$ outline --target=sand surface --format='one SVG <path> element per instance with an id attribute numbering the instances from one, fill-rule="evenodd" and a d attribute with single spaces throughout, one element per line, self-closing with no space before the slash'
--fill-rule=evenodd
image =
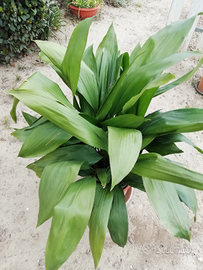
<path id="1" fill-rule="evenodd" d="M 15 66 L 0 66 L 0 270 L 40 270 L 45 269 L 44 253 L 50 226 L 50 220 L 36 229 L 38 209 L 38 192 L 39 180 L 33 172 L 25 168 L 32 160 L 17 158 L 18 153 L 22 143 L 10 135 L 14 128 L 24 127 L 25 123 L 20 113 L 21 110 L 29 112 L 21 103 L 18 108 L 18 125 L 14 124 L 10 118 L 9 113 L 12 106 L 12 98 L 8 96 L 6 90 L 18 87 L 25 79 L 36 71 L 39 71 L 59 84 L 66 94 L 71 95 L 52 69 L 40 61 L 37 52 L 14 62 Z M 150 204 L 146 195 L 140 191 L 134 190 L 133 195 L 127 206 L 129 217 L 129 236 L 127 244 L 124 249 L 115 245 L 107 233 L 105 245 L 98 270 L 163 270 L 167 269 L 186 270 L 203 270 L 203 196 L 202 192 L 197 192 L 199 207 L 196 224 L 193 222 L 191 212 L 190 214 L 192 226 L 192 238 L 190 243 L 173 237 L 166 231 L 160 223 Z M 171 0 L 132 0 L 130 6 L 117 8 L 105 5 L 91 26 L 87 45 L 94 44 L 95 49 L 107 31 L 109 26 L 113 22 L 117 36 L 120 50 L 131 52 L 139 40 L 142 45 L 147 38 L 165 26 L 170 8 Z M 153 100 L 150 110 L 161 109 L 165 111 L 178 108 L 193 107 L 203 107 L 203 97 L 194 90 L 193 84 L 203 76 L 203 68 L 202 66 L 190 80 L 167 93 Z M 88 241 L 88 231 L 86 231 L 79 245 L 69 259 L 60 269 L 65 270 L 93 270 L 94 268 Z M 187 167 L 203 173 L 202 155 L 190 146 L 179 144 L 188 153 L 175 156 L 177 161 L 185 163 Z M 61 32 L 57 32 L 57 38 L 51 38 L 60 44 L 66 45 L 74 28 L 79 22 L 69 15 L 65 15 L 66 23 Z M 197 59 L 187 59 L 169 70 L 178 77 L 195 67 L 197 63 Z M 193 142 L 203 149 L 203 131 L 187 135 Z M 182 16 L 186 17 L 190 7 L 191 1 L 186 1 Z M 197 42 L 198 34 L 195 35 L 190 45 L 190 49 L 194 49 Z M 201 17 L 200 25 L 203 25 Z"/>

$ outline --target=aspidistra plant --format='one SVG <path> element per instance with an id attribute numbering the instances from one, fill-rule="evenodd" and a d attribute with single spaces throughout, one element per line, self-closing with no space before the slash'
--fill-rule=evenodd
<path id="1" fill-rule="evenodd" d="M 47 270 L 56 270 L 65 262 L 75 249 L 88 225 L 89 228 L 89 241 L 96 269 L 102 253 L 107 227 L 114 242 L 122 247 L 126 244 L 128 232 L 128 219 L 123 191 L 124 186 L 129 185 L 147 193 L 149 199 L 163 226 L 174 236 L 190 240 L 191 232 L 188 214 L 182 203 L 186 204 L 196 217 L 197 203 L 194 189 L 203 190 L 203 176 L 165 157 L 171 154 L 182 153 L 175 142 L 186 142 L 202 153 L 202 150 L 192 143 L 183 133 L 203 130 L 203 109 L 188 108 L 164 112 L 158 110 L 148 115 L 147 110 L 152 99 L 190 78 L 203 63 L 203 58 L 199 62 L 197 67 L 178 79 L 171 73 L 162 72 L 185 58 L 200 55 L 200 52 L 177 52 L 182 42 L 192 26 L 196 17 L 183 21 L 178 21 L 164 28 L 148 39 L 142 47 L 139 42 L 131 54 L 119 52 L 113 25 L 111 26 L 94 54 L 92 45 L 86 49 L 87 36 L 92 19 L 87 19 L 79 23 L 73 32 L 67 48 L 52 42 L 44 41 L 35 41 L 41 50 L 39 57 L 53 68 L 72 92 L 73 100 L 69 101 L 56 83 L 38 72 L 29 77 L 18 89 L 9 91 L 15 97 L 11 115 L 16 122 L 16 107 L 19 101 L 42 116 L 37 118 L 27 113 L 22 112 L 29 125 L 22 129 L 16 129 L 12 134 L 24 142 L 18 156 L 26 158 L 41 157 L 27 166 L 41 178 L 39 188 L 39 205 L 38 226 L 52 217 L 52 223 L 45 253 Z M 76 181 L 78 174 L 82 178 Z"/>

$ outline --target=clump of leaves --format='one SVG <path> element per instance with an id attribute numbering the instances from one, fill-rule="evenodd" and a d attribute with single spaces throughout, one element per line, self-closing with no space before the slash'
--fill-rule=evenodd
<path id="1" fill-rule="evenodd" d="M 67 3 L 79 8 L 92 8 L 100 6 L 102 4 L 102 0 L 72 0 L 74 1 L 68 0 Z"/>
<path id="2" fill-rule="evenodd" d="M 124 7 L 131 1 L 129 0 L 104 0 L 104 2 L 108 5 L 110 5 L 116 7 L 123 6 Z"/>
<path id="3" fill-rule="evenodd" d="M 200 55 L 200 52 L 177 52 L 182 42 L 192 26 L 195 16 L 187 20 L 176 22 L 166 27 L 148 39 L 142 47 L 138 44 L 131 54 L 127 52 L 120 54 L 113 25 L 111 26 L 94 54 L 92 45 L 85 50 L 88 32 L 92 19 L 86 19 L 78 24 L 71 37 L 67 48 L 52 42 L 36 41 L 41 50 L 40 58 L 51 65 L 72 92 L 73 98 L 72 103 L 66 98 L 57 84 L 37 71 L 21 85 L 19 89 L 9 91 L 15 97 L 11 115 L 16 122 L 16 107 L 19 101 L 42 116 L 38 118 L 26 113 L 22 113 L 29 125 L 16 131 L 12 134 L 23 141 L 19 156 L 26 158 L 39 157 L 41 158 L 27 166 L 40 177 L 38 226 L 50 218 L 53 217 L 45 254 L 47 270 L 56 270 L 69 258 L 79 242 L 87 226 L 89 226 L 89 240 L 96 269 L 102 253 L 107 229 L 115 243 L 122 247 L 126 244 L 128 235 L 128 219 L 122 187 L 129 185 L 146 193 L 161 222 L 172 235 L 190 240 L 191 234 L 191 226 L 187 211 L 182 203 L 192 210 L 196 218 L 197 202 L 194 189 L 203 190 L 203 175 L 170 160 L 166 156 L 182 152 L 175 142 L 186 142 L 202 154 L 203 151 L 182 134 L 203 130 L 203 109 L 195 108 L 187 108 L 163 112 L 158 110 L 150 114 L 146 114 L 151 100 L 190 78 L 203 63 L 203 58 L 194 69 L 176 80 L 173 74 L 163 72 L 185 58 Z M 76 182 L 78 174 L 83 178 Z"/>
<path id="4" fill-rule="evenodd" d="M 0 58 L 1 62 L 8 62 L 10 58 L 16 55 L 30 51 L 28 47 L 33 39 L 48 39 L 50 32 L 54 26 L 57 30 L 61 25 L 61 19 L 59 11 L 56 4 L 49 0 L 45 0 L 39 1 L 35 0 L 31 1 L 25 0 L 20 1 L 14 0 L 7 0 L 1 1 L 0 12 Z"/>

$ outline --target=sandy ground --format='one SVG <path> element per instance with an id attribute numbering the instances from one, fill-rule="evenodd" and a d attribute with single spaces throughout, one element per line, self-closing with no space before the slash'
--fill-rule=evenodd
<path id="1" fill-rule="evenodd" d="M 53 70 L 39 60 L 37 52 L 15 62 L 15 67 L 9 66 L 0 66 L 0 179 L 0 270 L 40 270 L 45 269 L 44 253 L 50 226 L 49 221 L 35 230 L 38 211 L 38 192 L 39 180 L 33 172 L 25 168 L 32 160 L 17 158 L 22 143 L 10 135 L 14 128 L 23 127 L 25 123 L 19 110 L 30 111 L 21 104 L 18 111 L 19 120 L 17 126 L 11 121 L 9 114 L 12 104 L 12 98 L 8 96 L 6 90 L 17 87 L 29 76 L 36 71 L 40 71 L 59 84 L 66 94 L 70 94 Z M 129 236 L 127 246 L 123 249 L 115 245 L 107 234 L 105 245 L 98 270 L 153 270 L 172 269 L 181 270 L 185 269 L 196 270 L 203 270 L 203 196 L 202 192 L 197 192 L 199 207 L 196 224 L 193 222 L 191 212 L 192 232 L 192 238 L 191 243 L 172 237 L 161 225 L 148 200 L 146 194 L 134 189 L 132 198 L 127 205 L 129 217 Z M 171 0 L 156 0 L 150 1 L 132 0 L 131 4 L 125 8 L 114 8 L 105 5 L 100 14 L 94 21 L 91 27 L 88 42 L 89 46 L 93 42 L 95 49 L 107 31 L 113 21 L 120 50 L 131 52 L 139 40 L 142 45 L 147 38 L 165 26 L 170 7 Z M 203 66 L 188 82 L 155 99 L 152 104 L 151 110 L 158 109 L 168 110 L 177 108 L 192 107 L 203 107 L 203 97 L 194 90 L 192 84 L 203 76 Z M 86 231 L 78 247 L 69 259 L 60 269 L 65 270 L 94 270 L 93 262 L 88 241 L 88 231 Z M 203 173 L 202 160 L 202 155 L 191 147 L 180 144 L 182 148 L 187 151 L 188 154 L 176 155 L 176 160 L 183 162 L 190 168 Z M 65 45 L 78 21 L 69 15 L 65 16 L 66 23 L 61 32 L 58 32 L 55 41 Z M 198 63 L 196 59 L 187 59 L 169 70 L 178 76 L 189 71 Z M 191 140 L 203 149 L 203 131 L 193 134 L 187 134 Z M 182 15 L 186 17 L 191 1 L 185 1 L 186 5 Z M 195 36 L 189 48 L 194 49 L 197 41 Z"/>

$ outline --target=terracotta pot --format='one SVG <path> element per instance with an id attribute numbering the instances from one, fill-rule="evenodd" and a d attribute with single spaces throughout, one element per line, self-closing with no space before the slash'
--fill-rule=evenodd
<path id="1" fill-rule="evenodd" d="M 127 202 L 130 198 L 132 191 L 132 187 L 130 186 L 126 186 L 123 190 L 125 198 L 126 204 Z"/>
<path id="2" fill-rule="evenodd" d="M 70 5 L 69 5 L 74 15 L 75 15 L 79 18 L 83 20 L 83 19 L 87 18 L 92 17 L 97 14 L 98 10 L 98 7 L 92 8 L 80 8 Z"/>
<path id="3" fill-rule="evenodd" d="M 202 76 L 201 80 L 195 83 L 195 88 L 197 91 L 198 92 L 202 95 L 203 95 L 203 78 Z"/>

